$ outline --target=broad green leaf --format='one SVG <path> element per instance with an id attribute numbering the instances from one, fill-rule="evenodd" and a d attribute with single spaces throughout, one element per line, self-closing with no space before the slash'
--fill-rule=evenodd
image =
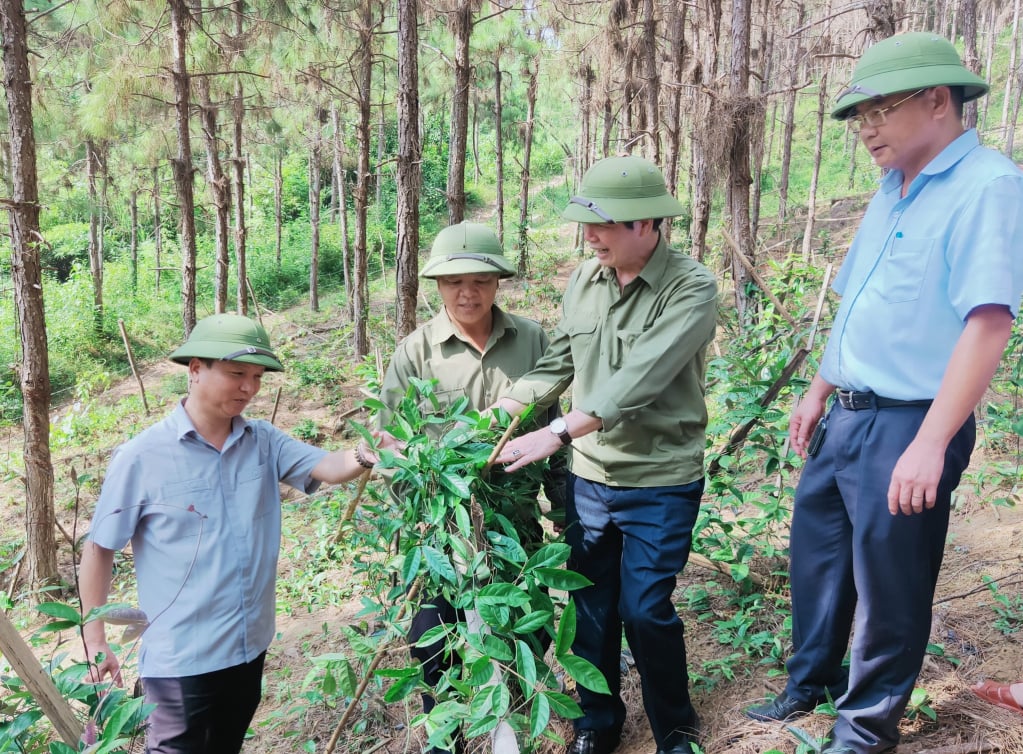
<path id="1" fill-rule="evenodd" d="M 476 600 L 478 605 L 487 605 L 515 607 L 520 607 L 529 603 L 529 596 L 515 585 L 504 583 L 488 584 L 480 590 Z"/>
<path id="2" fill-rule="evenodd" d="M 496 715 L 488 714 L 476 720 L 466 731 L 466 736 L 470 738 L 481 736 L 495 729 L 499 723 L 499 719 Z"/>
<path id="3" fill-rule="evenodd" d="M 464 499 L 469 499 L 471 495 L 469 486 L 465 478 L 453 473 L 448 472 L 440 474 L 439 479 L 440 483 L 458 497 Z"/>
<path id="4" fill-rule="evenodd" d="M 419 687 L 419 673 L 398 680 L 388 688 L 384 696 L 385 702 L 392 703 L 405 698 L 412 694 Z"/>
<path id="5" fill-rule="evenodd" d="M 536 685 L 537 681 L 536 659 L 532 651 L 526 643 L 520 639 L 515 642 L 516 654 L 516 668 L 523 685 L 523 691 L 527 698 L 532 692 Z"/>
<path id="6" fill-rule="evenodd" d="M 492 634 L 488 633 L 483 636 L 483 645 L 488 655 L 495 660 L 502 662 L 511 662 L 514 657 L 513 651 L 506 642 L 502 638 Z"/>
<path id="7" fill-rule="evenodd" d="M 543 627 L 548 624 L 552 617 L 552 612 L 545 610 L 529 613 L 517 620 L 513 627 L 514 633 L 521 634 L 529 634 Z"/>
<path id="8" fill-rule="evenodd" d="M 37 610 L 41 613 L 72 623 L 74 625 L 80 624 L 82 620 L 79 610 L 67 604 L 52 602 L 48 602 L 37 605 Z"/>
<path id="9" fill-rule="evenodd" d="M 422 548 L 428 569 L 436 576 L 452 584 L 457 583 L 457 576 L 453 567 L 448 558 L 443 555 L 439 550 L 431 546 L 425 546 Z"/>
<path id="10" fill-rule="evenodd" d="M 551 705 L 546 695 L 541 693 L 534 696 L 531 705 L 529 720 L 530 724 L 530 736 L 535 739 L 540 737 L 550 721 L 551 711 Z"/>
<path id="11" fill-rule="evenodd" d="M 538 568 L 555 568 L 567 562 L 571 551 L 571 547 L 565 543 L 555 542 L 546 545 L 529 557 L 524 570 L 528 571 Z"/>
<path id="12" fill-rule="evenodd" d="M 578 704 L 571 697 L 559 692 L 549 691 L 543 691 L 542 696 L 548 700 L 553 711 L 561 717 L 568 719 L 574 719 L 582 716 L 582 711 Z"/>
<path id="13" fill-rule="evenodd" d="M 472 686 L 483 686 L 494 677 L 494 666 L 490 656 L 482 656 L 468 665 L 468 675 L 465 682 Z"/>
<path id="14" fill-rule="evenodd" d="M 570 600 L 563 611 L 558 626 L 555 643 L 555 657 L 560 657 L 569 653 L 576 634 L 576 608 L 574 600 Z"/>
<path id="15" fill-rule="evenodd" d="M 447 625 L 442 624 L 428 629 L 419 639 L 414 645 L 418 647 L 427 647 L 437 642 L 444 640 L 448 636 L 449 628 Z"/>
<path id="16" fill-rule="evenodd" d="M 402 565 L 402 582 L 406 587 L 410 586 L 418 574 L 422 560 L 422 551 L 420 547 L 413 547 L 405 556 Z"/>
<path id="17" fill-rule="evenodd" d="M 570 591 L 592 585 L 591 581 L 584 576 L 573 571 L 556 568 L 541 567 L 534 570 L 535 576 L 539 582 L 550 588 L 563 591 Z"/>
<path id="18" fill-rule="evenodd" d="M 477 604 L 479 614 L 483 621 L 488 625 L 500 632 L 504 632 L 511 620 L 511 612 L 509 608 L 503 605 L 484 604 Z"/>
<path id="19" fill-rule="evenodd" d="M 567 654 L 558 656 L 558 661 L 570 676 L 579 684 L 596 693 L 610 694 L 608 684 L 602 673 L 589 661 L 575 655 Z"/>

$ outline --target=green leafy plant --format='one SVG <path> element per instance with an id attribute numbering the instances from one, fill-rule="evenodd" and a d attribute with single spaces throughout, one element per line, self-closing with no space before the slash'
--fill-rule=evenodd
<path id="1" fill-rule="evenodd" d="M 1023 627 L 1023 594 L 1006 594 L 995 580 L 985 574 L 982 579 L 990 592 L 994 600 L 992 608 L 997 617 L 994 623 L 995 628 L 1006 635 L 1015 634 Z"/>
<path id="2" fill-rule="evenodd" d="M 904 714 L 909 719 L 915 719 L 921 716 L 926 717 L 933 721 L 937 721 L 937 714 L 934 709 L 930 706 L 931 699 L 929 694 L 924 688 L 914 688 Z"/>

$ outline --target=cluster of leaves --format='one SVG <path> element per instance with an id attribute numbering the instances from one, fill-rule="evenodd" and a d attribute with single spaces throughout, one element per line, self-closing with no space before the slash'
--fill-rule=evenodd
<path id="1" fill-rule="evenodd" d="M 549 594 L 577 589 L 590 583 L 582 576 L 564 568 L 570 547 L 561 541 L 543 543 L 536 497 L 543 469 L 535 465 L 515 474 L 486 473 L 489 458 L 500 435 L 488 418 L 467 410 L 465 399 L 443 409 L 434 395 L 432 383 L 416 380 L 396 408 L 388 430 L 406 444 L 400 457 L 382 450 L 382 466 L 391 468 L 390 493 L 363 507 L 362 525 L 348 537 L 356 567 L 377 591 L 364 612 L 401 634 L 402 621 L 424 601 L 441 595 L 459 611 L 460 619 L 428 631 L 419 642 L 421 647 L 441 642 L 452 664 L 437 687 L 428 688 L 417 663 L 375 671 L 386 684 L 385 701 L 396 702 L 419 692 L 431 693 L 438 703 L 430 713 L 417 716 L 415 723 L 424 726 L 431 745 L 448 746 L 458 731 L 469 739 L 487 734 L 505 722 L 526 742 L 552 734 L 547 730 L 553 714 L 574 718 L 582 713 L 575 701 L 560 690 L 555 668 L 545 658 L 545 645 L 552 641 L 555 660 L 578 684 L 607 694 L 607 683 L 594 666 L 569 652 L 575 633 L 575 606 Z M 349 698 L 355 692 L 356 666 L 348 656 L 336 653 L 322 660 L 324 682 Z M 352 652 L 365 664 L 389 637 L 370 637 L 350 627 L 346 632 Z M 384 561 L 367 553 L 386 551 L 396 541 L 398 551 Z M 383 409 L 376 401 L 369 401 L 370 408 Z"/>
<path id="2" fill-rule="evenodd" d="M 16 751 L 25 754 L 116 754 L 130 751 L 132 743 L 140 736 L 145 719 L 155 707 L 119 688 L 106 684 L 96 684 L 87 680 L 89 666 L 82 662 L 67 662 L 66 654 L 58 654 L 43 666 L 63 698 L 87 709 L 87 720 L 83 737 L 76 748 L 62 741 L 52 741 L 52 730 L 44 722 L 44 716 L 36 699 L 17 676 L 0 674 L 0 707 L 5 718 L 0 724 L 0 751 Z M 62 603 L 49 602 L 39 605 L 38 611 L 54 619 L 38 630 L 40 634 L 79 629 L 88 621 L 98 619 L 111 610 L 126 607 L 119 604 L 110 604 L 92 611 L 84 619 L 75 607 Z"/>

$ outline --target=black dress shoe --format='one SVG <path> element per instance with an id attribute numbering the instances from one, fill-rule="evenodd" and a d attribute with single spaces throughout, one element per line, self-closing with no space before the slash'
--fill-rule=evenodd
<path id="1" fill-rule="evenodd" d="M 611 754 L 618 746 L 620 739 L 620 730 L 611 730 L 601 731 L 586 729 L 581 729 L 576 732 L 573 740 L 566 750 L 566 754 Z"/>
<path id="2" fill-rule="evenodd" d="M 699 739 L 701 731 L 701 723 L 699 717 L 694 715 L 693 722 L 688 728 L 682 729 L 670 738 L 670 744 L 666 748 L 658 749 L 657 754 L 691 754 L 698 749 L 695 748 L 699 745 Z"/>
<path id="3" fill-rule="evenodd" d="M 751 706 L 745 710 L 746 717 L 759 721 L 767 722 L 774 721 L 785 722 L 812 712 L 822 700 L 801 701 L 790 697 L 783 691 L 771 701 L 760 705 Z"/>

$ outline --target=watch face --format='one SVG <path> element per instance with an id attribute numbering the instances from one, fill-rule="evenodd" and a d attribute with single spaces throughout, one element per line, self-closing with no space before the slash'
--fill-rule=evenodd
<path id="1" fill-rule="evenodd" d="M 557 418 L 551 422 L 549 426 L 552 433 L 556 434 L 560 434 L 567 431 L 567 424 L 563 418 Z"/>

